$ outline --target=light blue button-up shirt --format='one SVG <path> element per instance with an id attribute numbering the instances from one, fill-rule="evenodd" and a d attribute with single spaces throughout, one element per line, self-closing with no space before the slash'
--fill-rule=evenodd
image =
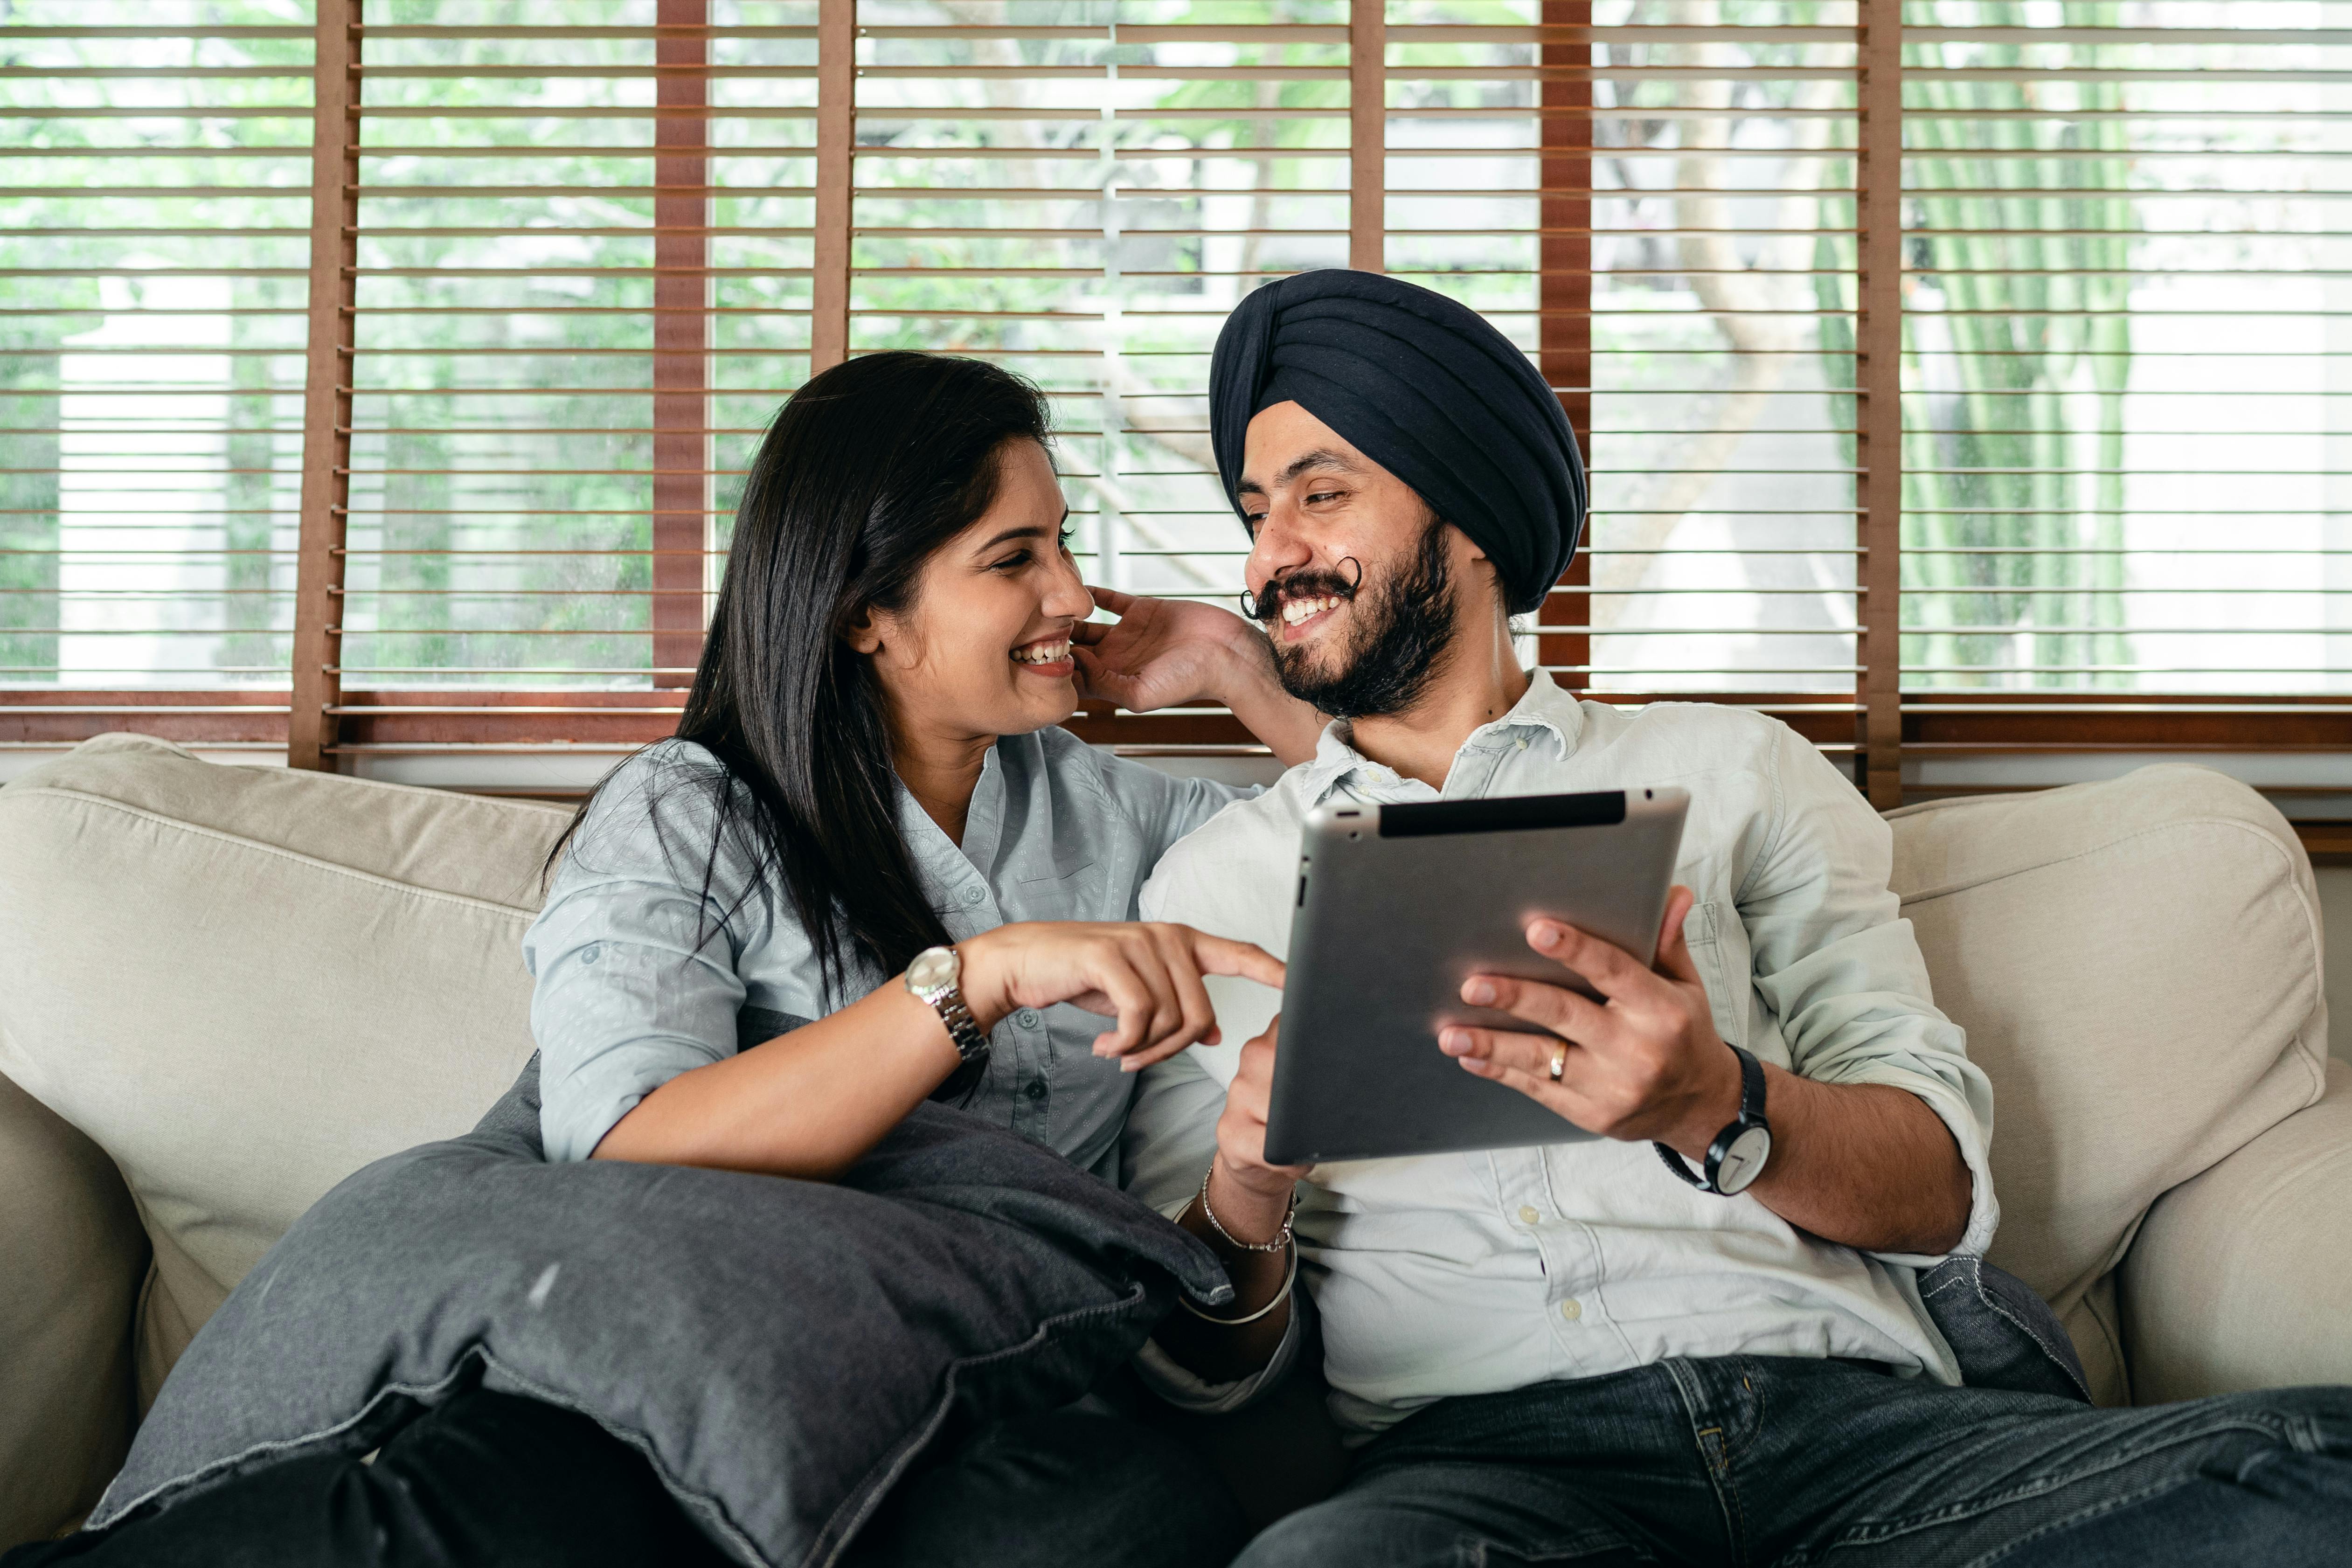
<path id="1" fill-rule="evenodd" d="M 672 740 L 628 761 L 593 802 L 524 942 L 524 962 L 537 981 L 530 1016 L 541 1059 L 542 1134 L 550 1160 L 583 1160 L 621 1117 L 667 1079 L 822 1016 L 867 994 L 887 976 L 856 973 L 837 998 L 824 996 L 814 949 L 779 879 L 757 874 L 759 857 L 733 833 L 713 851 L 715 784 L 724 771 L 705 748 Z M 1060 728 L 1001 739 L 987 755 L 959 847 L 900 789 L 898 820 L 922 887 L 954 941 L 1018 921 L 1131 921 L 1141 885 L 1166 848 L 1246 791 L 1203 780 L 1175 777 L 1097 751 Z M 970 1110 L 1047 1146 L 1096 1173 L 1116 1177 L 1118 1142 L 1136 1079 L 1090 1053 L 1103 1019 L 1066 1005 L 1013 1012 L 993 1031 L 992 1063 Z"/>

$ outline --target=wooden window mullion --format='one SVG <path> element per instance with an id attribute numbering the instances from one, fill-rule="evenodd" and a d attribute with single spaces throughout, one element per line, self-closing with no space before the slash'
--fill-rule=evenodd
<path id="1" fill-rule="evenodd" d="M 657 688 L 684 688 L 700 658 L 710 498 L 709 394 L 711 334 L 709 258 L 710 218 L 708 99 L 708 0 L 659 0 L 656 26 L 681 31 L 656 35 L 656 121 L 652 438 L 651 606 L 653 684 Z"/>
<path id="2" fill-rule="evenodd" d="M 1590 0 L 1543 0 L 1539 99 L 1538 369 L 1557 394 L 1582 447 L 1588 468 L 1592 466 L 1591 330 L 1592 275 L 1591 201 L 1593 132 Z M 1549 630 L 1538 636 L 1538 658 L 1547 667 L 1564 667 L 1559 683 L 1575 690 L 1590 687 L 1591 641 L 1590 604 L 1591 527 L 1588 521 L 1584 542 L 1560 583 L 1578 591 L 1552 595 L 1537 617 Z"/>
<path id="3" fill-rule="evenodd" d="M 331 769 L 341 695 L 341 654 L 351 439 L 355 313 L 360 34 L 362 0 L 318 0 L 315 28 L 313 174 L 304 426 L 288 741 L 288 765 L 312 770 Z"/>
<path id="4" fill-rule="evenodd" d="M 812 376 L 843 362 L 848 354 L 855 131 L 856 0 L 818 0 L 817 92 L 810 331 Z"/>
<path id="5" fill-rule="evenodd" d="M 1357 270 L 1385 271 L 1386 37 L 1385 0 L 1351 0 L 1349 16 L 1350 171 L 1349 267 Z"/>
<path id="6" fill-rule="evenodd" d="M 1860 774 L 1857 780 L 1873 805 L 1884 811 L 1902 805 L 1902 711 L 1900 692 L 1902 235 L 1901 229 L 1902 48 L 1901 0 L 1863 0 L 1860 11 L 1857 154 L 1856 488 L 1860 635 L 1857 638 Z"/>

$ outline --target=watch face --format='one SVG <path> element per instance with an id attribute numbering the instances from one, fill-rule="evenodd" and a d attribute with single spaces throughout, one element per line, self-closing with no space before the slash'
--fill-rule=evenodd
<path id="1" fill-rule="evenodd" d="M 918 954 L 907 970 L 907 982 L 911 988 L 922 991 L 933 990 L 955 984 L 960 976 L 960 955 L 953 947 L 934 947 Z"/>
<path id="2" fill-rule="evenodd" d="M 1762 1173 L 1770 1152 L 1771 1136 L 1768 1128 L 1758 1126 L 1748 1128 L 1733 1140 L 1719 1163 L 1714 1181 L 1717 1190 L 1727 1195 L 1741 1193 Z"/>

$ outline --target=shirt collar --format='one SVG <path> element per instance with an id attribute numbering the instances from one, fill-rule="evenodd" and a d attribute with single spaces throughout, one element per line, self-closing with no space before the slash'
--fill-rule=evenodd
<path id="1" fill-rule="evenodd" d="M 1489 741 L 1526 739 L 1530 733 L 1550 733 L 1562 761 L 1573 752 L 1580 735 L 1583 718 L 1579 698 L 1560 687 L 1540 668 L 1532 672 L 1527 691 L 1506 715 L 1473 731 L 1456 754 L 1482 748 Z M 1333 721 L 1321 734 L 1315 757 L 1300 766 L 1299 786 L 1305 807 L 1311 809 L 1359 771 L 1379 766 L 1352 747 L 1346 721 Z"/>

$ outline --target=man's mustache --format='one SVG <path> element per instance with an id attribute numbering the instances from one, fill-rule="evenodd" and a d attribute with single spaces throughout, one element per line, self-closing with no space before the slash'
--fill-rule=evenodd
<path id="1" fill-rule="evenodd" d="M 1350 601 L 1355 597 L 1362 583 L 1362 566 L 1353 556 L 1342 558 L 1341 565 L 1354 567 L 1354 580 L 1337 571 L 1303 568 L 1269 582 L 1265 589 L 1253 597 L 1246 590 L 1240 595 L 1244 616 L 1264 626 L 1276 621 L 1284 600 L 1330 596 Z"/>

